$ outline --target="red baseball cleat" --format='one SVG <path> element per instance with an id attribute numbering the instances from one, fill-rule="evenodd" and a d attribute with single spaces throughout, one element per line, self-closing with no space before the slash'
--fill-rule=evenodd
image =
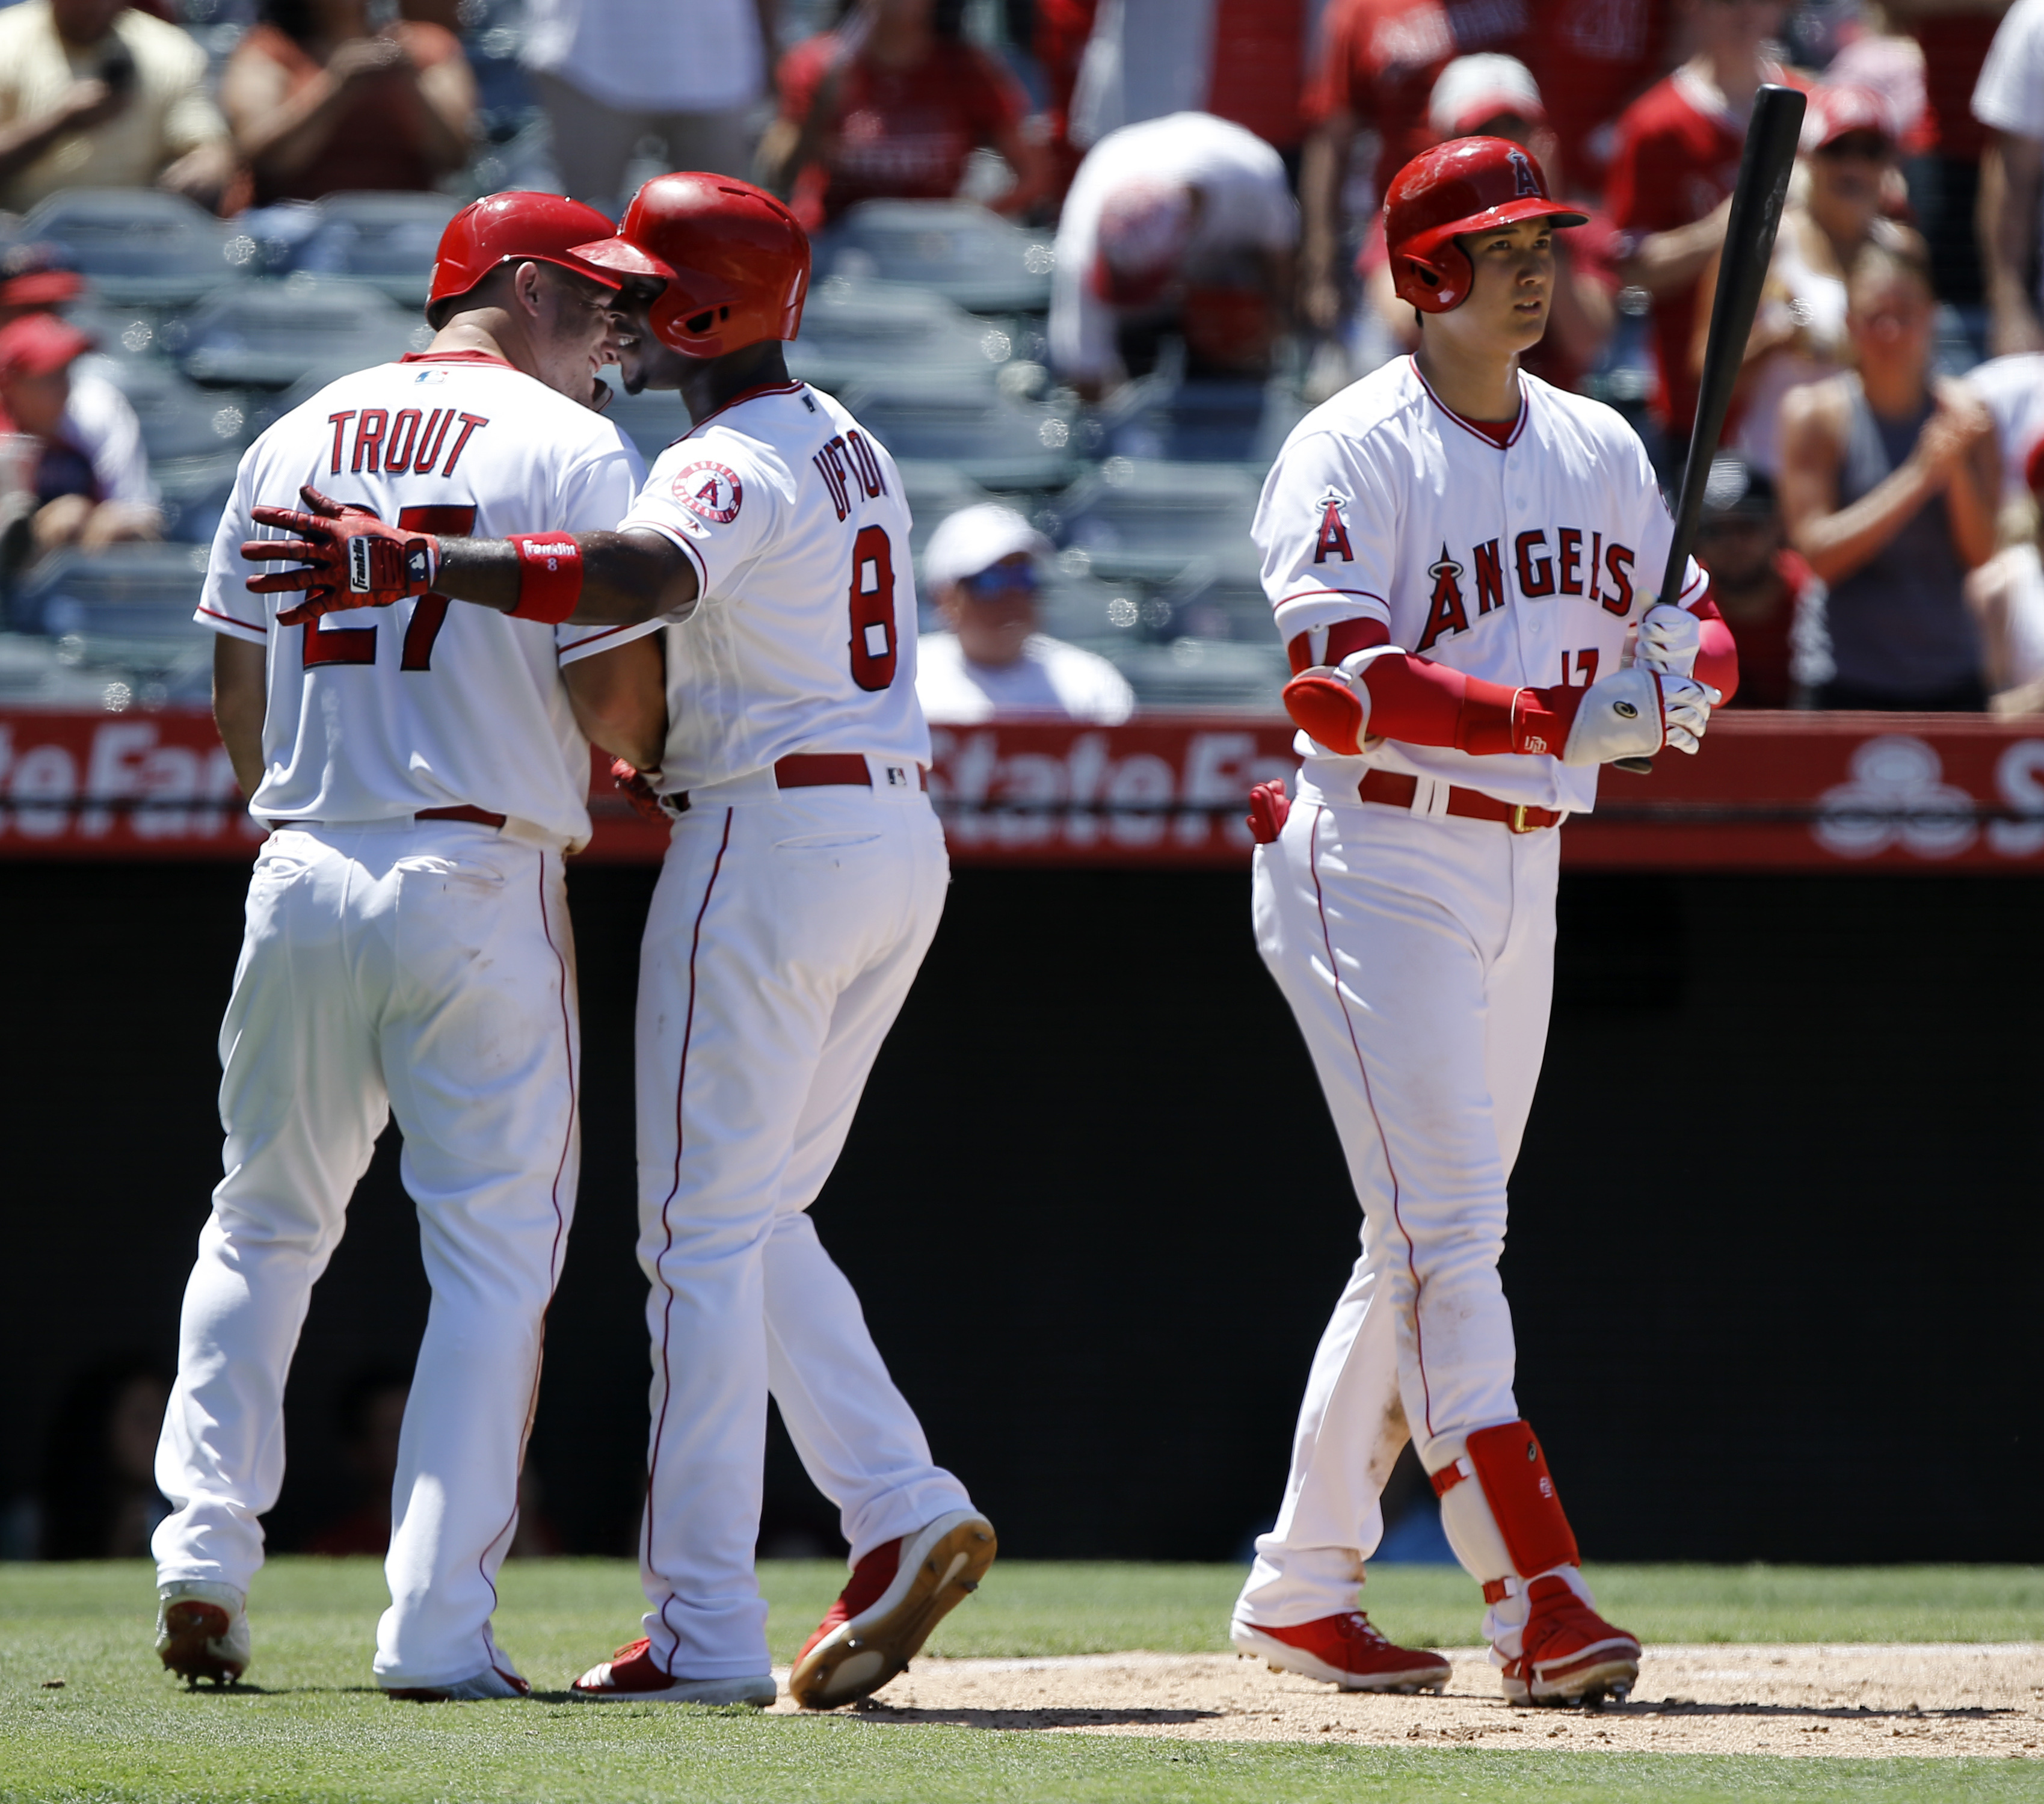
<path id="1" fill-rule="evenodd" d="M 1503 1687 L 1508 1702 L 1570 1702 L 1610 1694 L 1623 1699 L 1637 1679 L 1642 1648 L 1636 1638 L 1604 1620 L 1573 1591 L 1565 1578 L 1550 1574 L 1531 1580 L 1527 1589 L 1531 1610 L 1521 1634 L 1522 1654 L 1503 1668 Z"/>
<path id="2" fill-rule="evenodd" d="M 1235 1620 L 1231 1625 L 1231 1640 L 1238 1651 L 1264 1657 L 1274 1670 L 1285 1670 L 1335 1684 L 1344 1690 L 1408 1694 L 1443 1689 L 1450 1673 L 1450 1661 L 1430 1650 L 1406 1649 L 1395 1645 L 1373 1626 L 1362 1611 L 1347 1611 L 1293 1626 L 1267 1627 Z"/>
<path id="3" fill-rule="evenodd" d="M 955 1511 L 939 1518 L 913 1535 L 883 1544 L 857 1562 L 850 1581 L 798 1655 L 791 1670 L 788 1688 L 798 1705 L 813 1710 L 835 1708 L 870 1695 L 906 1668 L 938 1622 L 977 1587 L 996 1557 L 997 1540 L 991 1523 L 973 1511 Z"/>
<path id="4" fill-rule="evenodd" d="M 661 1669 L 651 1656 L 649 1640 L 642 1638 L 617 1649 L 611 1658 L 586 1672 L 571 1687 L 571 1695 L 585 1700 L 661 1701 L 713 1705 L 743 1705 L 761 1708 L 774 1703 L 778 1691 L 771 1674 L 705 1679 L 678 1678 Z"/>

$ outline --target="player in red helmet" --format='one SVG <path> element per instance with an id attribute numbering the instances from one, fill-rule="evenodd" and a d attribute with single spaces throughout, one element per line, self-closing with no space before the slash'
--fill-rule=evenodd
<path id="1" fill-rule="evenodd" d="M 1449 1672 L 1439 1654 L 1396 1646 L 1356 1608 L 1364 1564 L 1383 1533 L 1380 1492 L 1408 1437 L 1431 1480 L 1449 1540 L 1489 1605 L 1484 1627 L 1510 1698 L 1555 1702 L 1625 1691 L 1637 1675 L 1639 1644 L 1597 1616 L 1543 1453 L 1515 1401 L 1512 1325 L 1499 1279 L 1509 1175 L 1535 1089 L 1547 1027 L 1560 823 L 1594 804 L 1596 766 L 1625 754 L 1695 748 L 1736 666 L 1693 562 L 1681 595 L 1654 597 L 1673 525 L 1639 439 L 1612 410 L 1522 373 L 1518 359 L 1544 332 L 1555 278 L 1552 234 L 1584 217 L 1550 198 L 1535 159 L 1506 140 L 1468 138 L 1427 152 L 1399 172 L 1385 201 L 1386 238 L 1399 292 L 1420 313 L 1420 345 L 1315 410 L 1292 434 L 1266 480 L 1254 528 L 1278 630 L 1297 674 L 1284 693 L 1304 761 L 1294 797 L 1270 785 L 1254 796 L 1254 919 L 1260 949 L 1310 1046 L 1364 1213 L 1362 1252 L 1312 1366 L 1283 1503 L 1235 1610 L 1236 1647 L 1350 1690 L 1437 1689 Z"/>
<path id="2" fill-rule="evenodd" d="M 753 1564 L 769 1391 L 813 1479 L 838 1505 L 853 1560 L 851 1581 L 793 1664 L 790 1691 L 813 1708 L 846 1704 L 886 1684 L 990 1566 L 996 1537 L 956 1478 L 939 1467 L 870 1338 L 851 1288 L 821 1246 L 807 1212 L 836 1160 L 872 1063 L 936 931 L 948 875 L 942 833 L 924 790 L 929 738 L 915 694 L 916 621 L 906 505 L 893 460 L 836 401 L 787 377 L 782 343 L 798 330 L 810 267 L 807 237 L 782 203 L 743 181 L 685 173 L 656 178 L 634 198 L 617 240 L 578 246 L 573 255 L 621 273 L 620 360 L 628 387 L 679 387 L 697 424 L 661 457 L 617 531 L 489 541 L 394 535 L 371 521 L 304 516 L 298 582 L 313 609 L 373 603 L 421 582 L 498 611 L 661 635 L 670 734 L 649 781 L 675 822 L 641 954 L 638 1073 L 641 1262 L 650 1276 L 653 1428 L 641 1553 L 645 1633 L 577 1681 L 581 1698 L 763 1704 L 775 1696 Z M 659 289 L 630 267 L 649 253 L 667 272 Z"/>
<path id="3" fill-rule="evenodd" d="M 287 547 L 254 537 L 296 493 L 348 519 L 387 520 L 420 574 L 431 533 L 613 524 L 644 481 L 638 454 L 587 402 L 609 344 L 617 276 L 571 254 L 604 217 L 554 196 L 504 194 L 468 208 L 448 227 L 433 276 L 435 336 L 426 350 L 340 378 L 268 428 L 244 455 L 213 547 L 196 617 L 214 634 L 213 696 L 222 740 L 252 811 L 271 829 L 251 875 L 245 939 L 221 1038 L 225 1167 L 185 1296 L 178 1372 L 156 1464 L 171 1513 L 156 1528 L 160 1659 L 186 1679 L 236 1679 L 251 1656 L 246 1598 L 283 1474 L 285 1381 L 312 1286 L 342 1235 L 351 1194 L 391 1115 L 404 1131 L 403 1179 L 417 1207 L 432 1303 L 400 1441 L 387 1570 L 393 1602 L 378 1626 L 375 1676 L 392 1696 L 436 1699 L 519 1698 L 530 1689 L 492 1637 L 495 1573 L 511 1541 L 545 1320 L 574 1205 L 579 1149 L 574 981 L 563 858 L 587 840 L 590 741 L 630 757 L 654 757 L 665 731 L 657 654 L 593 631 L 451 607 L 426 581 L 365 622 L 332 624 L 292 613 L 290 585 L 245 578 L 246 564 L 288 556 Z"/>

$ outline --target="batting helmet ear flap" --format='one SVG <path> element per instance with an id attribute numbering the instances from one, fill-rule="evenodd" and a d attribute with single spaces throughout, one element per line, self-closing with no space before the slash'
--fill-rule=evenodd
<path id="1" fill-rule="evenodd" d="M 1408 251 L 1397 258 L 1393 273 L 1394 290 L 1422 313 L 1449 312 L 1466 299 L 1473 282 L 1473 268 L 1467 253 L 1450 237 L 1424 256 Z"/>

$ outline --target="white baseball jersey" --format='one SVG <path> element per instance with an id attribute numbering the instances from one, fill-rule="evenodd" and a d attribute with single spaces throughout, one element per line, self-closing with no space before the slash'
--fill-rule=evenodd
<path id="1" fill-rule="evenodd" d="M 548 626 L 430 595 L 279 630 L 275 616 L 298 597 L 250 594 L 241 541 L 277 535 L 253 525 L 256 504 L 298 507 L 300 485 L 437 535 L 501 537 L 513 532 L 609 530 L 630 505 L 644 466 L 616 426 L 492 355 L 460 352 L 421 355 L 344 377 L 269 428 L 246 452 L 215 540 L 198 619 L 202 624 L 268 648 L 264 777 L 250 808 L 262 817 L 359 823 L 464 804 L 524 820 L 574 849 L 588 840 L 588 750 L 559 672 L 560 661 L 617 643 L 613 629 Z"/>
<path id="2" fill-rule="evenodd" d="M 1281 639 L 1348 619 L 1382 622 L 1394 646 L 1486 681 L 1515 686 L 1584 685 L 1619 669 L 1629 628 L 1654 600 L 1673 536 L 1673 522 L 1639 439 L 1611 408 L 1521 374 L 1521 413 L 1503 447 L 1447 408 L 1431 391 L 1411 357 L 1399 357 L 1314 410 L 1293 431 L 1266 478 L 1253 528 Z M 1445 780 L 1510 802 L 1586 813 L 1595 801 L 1596 767 L 1570 767 L 1546 754 L 1477 756 L 1454 749 L 1369 739 L 1360 758 L 1339 758 L 1301 733 L 1297 748 L 1331 792 L 1350 788 L 1366 765 Z M 1679 601 L 1692 607 L 1704 596 L 1707 579 L 1691 559 Z"/>
<path id="3" fill-rule="evenodd" d="M 761 794 L 773 793 L 765 773 L 789 754 L 863 754 L 906 766 L 930 762 L 928 732 L 916 696 L 916 609 L 909 543 L 911 517 L 893 459 L 835 399 L 791 381 L 746 393 L 705 419 L 660 455 L 620 528 L 657 531 L 687 553 L 697 568 L 700 598 L 688 619 L 668 628 L 667 656 L 670 729 L 661 768 L 662 793 L 694 792 L 740 779 L 759 778 Z"/>

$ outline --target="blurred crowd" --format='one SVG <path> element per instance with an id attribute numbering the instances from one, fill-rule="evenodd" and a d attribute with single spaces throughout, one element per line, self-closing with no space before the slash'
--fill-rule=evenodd
<path id="1" fill-rule="evenodd" d="M 820 301 L 855 324 L 920 287 L 929 332 L 989 346 L 966 398 L 941 396 L 932 336 L 798 371 L 826 386 L 846 379 L 920 483 L 919 551 L 945 513 L 977 509 L 924 576 L 928 707 L 940 723 L 1043 711 L 1107 720 L 1137 705 L 1267 705 L 1273 652 L 1237 551 L 1247 503 L 1210 486 L 1174 512 L 1158 464 L 1262 465 L 1304 408 L 1414 344 L 1414 320 L 1394 296 L 1377 204 L 1393 171 L 1431 143 L 1478 133 L 1523 144 L 1591 221 L 1563 235 L 1550 328 L 1527 368 L 1627 411 L 1672 489 L 1686 457 L 1716 267 L 1746 117 L 1763 83 L 1809 91 L 1800 159 L 1710 492 L 1702 548 L 1746 657 L 1740 705 L 2031 709 L 2044 691 L 2044 606 L 2034 485 L 2044 432 L 2044 0 L 20 0 L 0 14 L 0 577 L 14 630 L 53 636 L 96 618 L 90 559 L 142 570 L 150 542 L 202 543 L 232 455 L 316 374 L 402 349 L 436 225 L 463 200 L 498 186 L 552 186 L 614 212 L 647 174 L 686 166 L 750 175 L 788 198 L 816 239 Z M 186 680 L 166 653 L 144 689 L 171 694 Z M 78 697 L 49 670 L 22 681 L 54 700 Z M 53 600 L 52 561 L 80 574 Z M 641 410 L 650 443 L 673 423 Z"/>

